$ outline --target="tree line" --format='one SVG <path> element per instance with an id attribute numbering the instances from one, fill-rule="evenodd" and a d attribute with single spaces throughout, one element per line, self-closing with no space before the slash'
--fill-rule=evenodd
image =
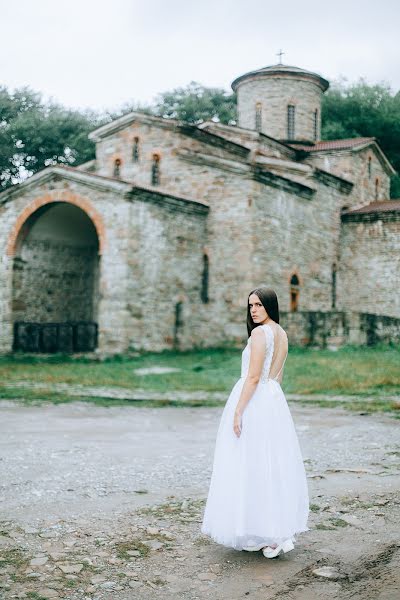
<path id="1" fill-rule="evenodd" d="M 111 111 L 101 114 L 94 111 L 80 111 L 68 109 L 57 103 L 44 101 L 41 94 L 28 88 L 22 88 L 12 91 L 0 86 L 0 189 L 15 184 L 46 166 L 53 164 L 77 165 L 94 158 L 94 143 L 88 140 L 88 132 L 135 109 L 157 116 L 176 119 L 185 123 L 198 124 L 207 120 L 214 120 L 226 124 L 236 124 L 236 95 L 219 88 L 211 88 L 192 82 L 185 87 L 174 89 L 161 94 L 153 105 L 142 106 L 134 103 L 128 103 L 116 111 Z M 327 140 L 354 137 L 375 137 L 396 170 L 400 172 L 400 93 L 394 93 L 388 84 L 371 85 L 362 80 L 349 84 L 344 80 L 334 83 L 323 97 L 322 114 L 322 139 Z M 391 198 L 400 198 L 400 178 L 398 174 L 392 178 Z"/>

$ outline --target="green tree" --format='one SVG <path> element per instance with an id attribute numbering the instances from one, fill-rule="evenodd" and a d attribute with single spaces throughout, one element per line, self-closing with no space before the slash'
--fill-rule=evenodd
<path id="1" fill-rule="evenodd" d="M 334 83 L 325 95 L 323 100 L 322 123 L 322 139 L 339 139 L 353 137 L 375 137 L 397 172 L 400 172 L 400 146 L 398 142 L 400 138 L 400 93 L 394 94 L 388 84 L 369 85 L 361 78 L 358 82 L 348 85 L 345 80 Z M 400 178 L 398 174 L 392 178 L 391 197 L 400 197 Z"/>
<path id="2" fill-rule="evenodd" d="M 224 124 L 234 124 L 236 119 L 236 95 L 219 88 L 211 88 L 205 87 L 196 82 L 192 82 L 184 88 L 177 88 L 173 90 L 162 93 L 159 97 L 153 110 L 153 114 L 167 118 L 171 118 L 191 124 L 199 124 L 208 120 L 212 120 L 220 122 Z"/>
<path id="3" fill-rule="evenodd" d="M 12 94 L 3 86 L 0 90 L 0 186 L 4 188 L 23 179 L 50 164 L 79 164 L 94 157 L 94 143 L 88 140 L 88 133 L 103 121 L 95 113 L 70 110 L 53 103 L 44 103 L 40 94 L 27 88 L 18 89 Z"/>

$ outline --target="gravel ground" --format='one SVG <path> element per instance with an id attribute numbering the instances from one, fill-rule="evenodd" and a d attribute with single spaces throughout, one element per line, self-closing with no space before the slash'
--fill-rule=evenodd
<path id="1" fill-rule="evenodd" d="M 261 553 L 239 552 L 216 544 L 199 532 L 210 477 L 215 439 L 222 407 L 195 407 L 103 407 L 77 402 L 62 405 L 42 404 L 27 407 L 11 401 L 0 401 L 0 598 L 113 600 L 188 599 L 217 598 L 223 600 L 253 599 L 322 600 L 354 598 L 358 600 L 397 600 L 400 596 L 400 496 L 400 450 L 399 421 L 382 415 L 357 415 L 342 410 L 291 405 L 307 469 L 312 505 L 309 532 L 300 536 L 295 550 L 279 560 L 266 560 Z"/>

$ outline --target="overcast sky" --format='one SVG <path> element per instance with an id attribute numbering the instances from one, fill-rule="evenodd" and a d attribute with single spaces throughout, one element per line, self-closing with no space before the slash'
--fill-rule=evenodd
<path id="1" fill-rule="evenodd" d="M 388 82 L 396 92 L 400 87 L 400 0 L 382 0 L 375 2 L 356 0 L 207 0 L 70 0 L 61 3 L 56 0 L 0 0 L 1 18 L 0 51 L 0 82 L 11 89 L 26 85 L 67 106 L 93 109 L 114 108 L 132 99 L 142 103 L 151 102 L 158 93 L 196 81 L 204 85 L 229 89 L 232 80 L 245 72 L 278 62 L 276 54 L 281 47 L 284 51 L 283 62 L 317 72 L 331 80 L 343 76 L 352 82 L 363 76 L 370 83 Z"/>

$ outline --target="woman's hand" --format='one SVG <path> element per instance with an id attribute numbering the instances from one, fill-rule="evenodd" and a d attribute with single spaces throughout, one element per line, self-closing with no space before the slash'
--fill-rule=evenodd
<path id="1" fill-rule="evenodd" d="M 234 432 L 237 437 L 240 437 L 242 425 L 241 420 L 242 422 L 242 414 L 239 412 L 235 411 L 234 416 L 234 422 L 233 426 Z"/>

